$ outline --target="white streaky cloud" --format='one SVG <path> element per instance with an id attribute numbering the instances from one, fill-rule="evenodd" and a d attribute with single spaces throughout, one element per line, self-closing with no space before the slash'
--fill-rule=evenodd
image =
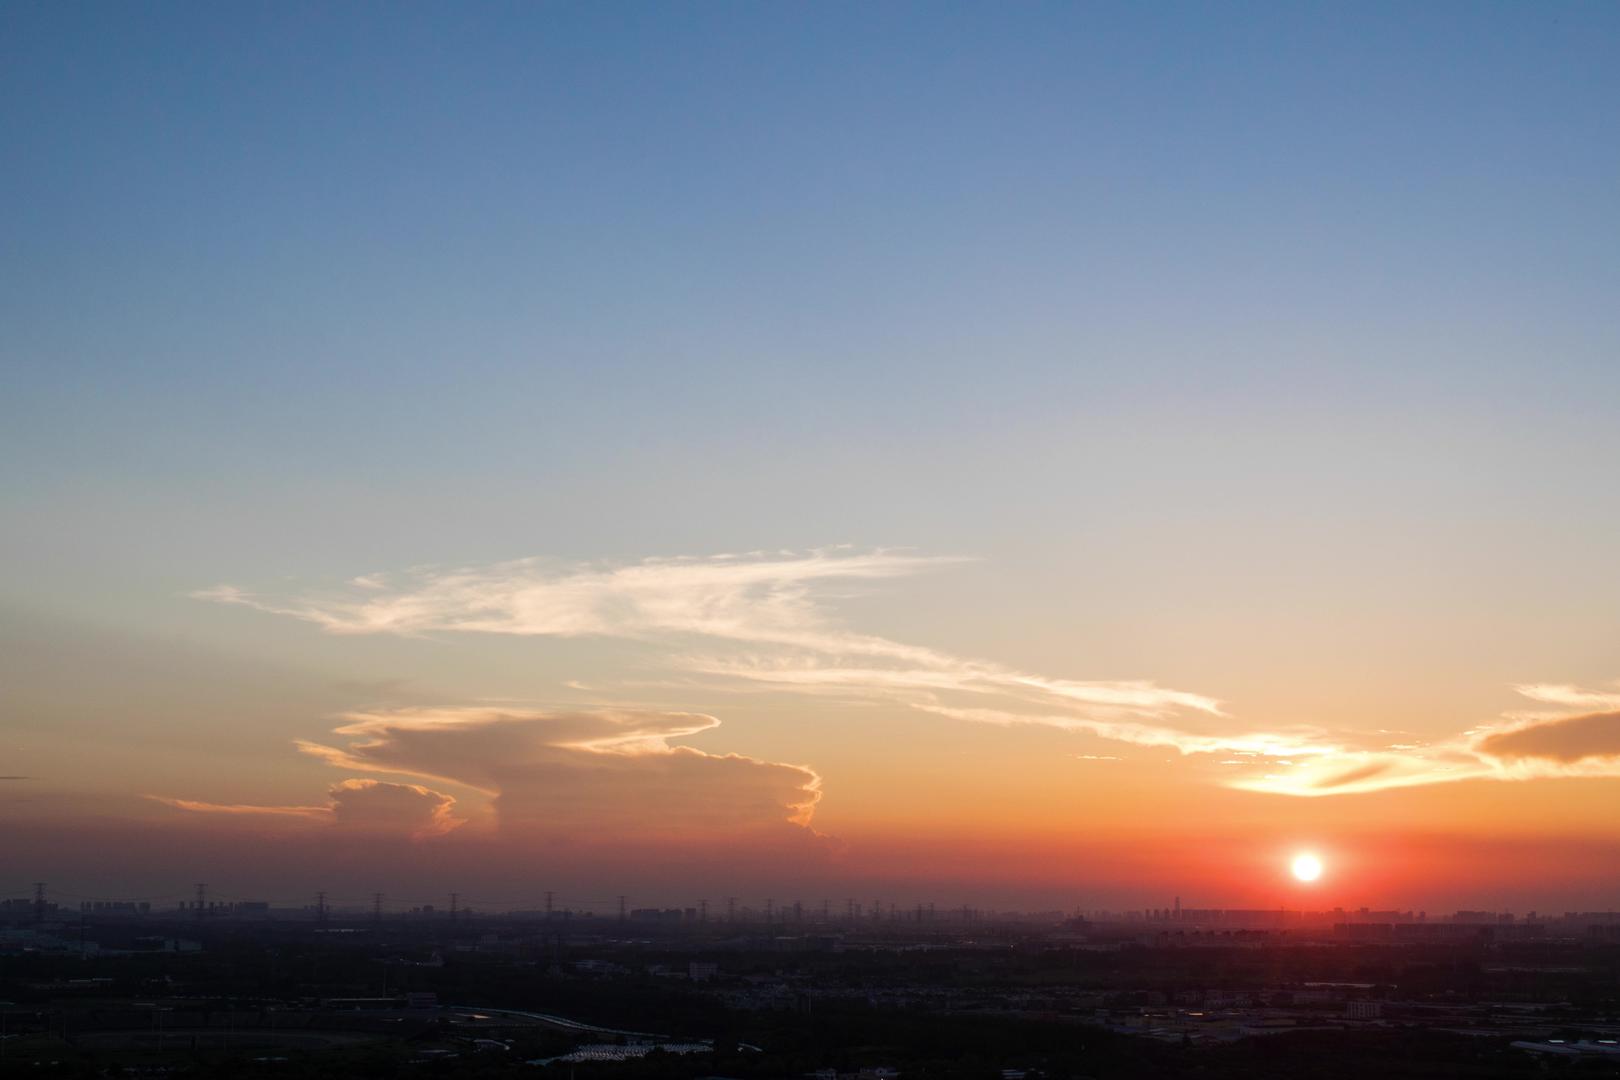
<path id="1" fill-rule="evenodd" d="M 1317 797 L 1365 794 L 1384 790 L 1474 779 L 1504 779 L 1489 764 L 1462 752 L 1448 753 L 1398 754 L 1355 751 L 1343 751 L 1296 763 L 1288 772 L 1238 776 L 1227 780 L 1225 786 L 1259 793 L 1300 797 Z"/>
<path id="2" fill-rule="evenodd" d="M 1579 709 L 1592 712 L 1609 711 L 1620 711 L 1620 690 L 1590 690 L 1566 684 L 1522 684 L 1512 687 L 1516 692 L 1534 701 L 1561 706 L 1567 709 Z"/>
<path id="3" fill-rule="evenodd" d="M 1183 755 L 1222 753 L 1246 753 L 1269 759 L 1315 756 L 1334 756 L 1343 752 L 1340 747 L 1303 737 L 1284 734 L 1254 733 L 1238 735 L 1209 735 L 1192 733 L 1173 728 L 1128 721 L 1110 721 L 1063 714 L 1035 714 L 983 708 L 959 708 L 935 704 L 919 703 L 913 706 L 924 711 L 965 721 L 1003 726 L 1035 725 L 1088 734 L 1113 741 L 1141 746 L 1171 748 Z"/>
<path id="4" fill-rule="evenodd" d="M 334 633 L 421 635 L 455 632 L 548 636 L 603 636 L 645 641 L 700 637 L 725 644 L 733 652 L 723 655 L 671 654 L 673 668 L 721 683 L 867 699 L 961 694 L 1031 703 L 1101 721 L 1122 718 L 1163 719 L 1183 710 L 1221 716 L 1220 703 L 1209 696 L 1160 686 L 1148 681 L 1057 679 L 854 631 L 837 624 L 827 612 L 828 590 L 848 582 L 902 577 L 965 561 L 959 558 L 834 548 L 810 551 L 651 559 L 624 565 L 566 564 L 535 558 L 453 570 L 419 568 L 397 575 L 374 574 L 352 580 L 349 590 L 272 600 L 226 584 L 193 596 L 302 619 Z"/>
<path id="5" fill-rule="evenodd" d="M 1468 780 L 1522 781 L 1567 778 L 1620 778 L 1620 696 L 1609 690 L 1593 690 L 1562 684 L 1526 684 L 1513 689 L 1534 701 L 1565 706 L 1561 712 L 1505 713 L 1506 723 L 1477 726 L 1449 740 L 1430 744 L 1399 744 L 1376 751 L 1347 750 L 1318 757 L 1287 773 L 1237 777 L 1227 786 L 1264 793 L 1307 797 L 1366 793 L 1389 789 Z"/>
<path id="6" fill-rule="evenodd" d="M 563 564 L 535 557 L 478 567 L 451 569 L 419 568 L 395 579 L 373 574 L 345 591 L 303 594 L 287 599 L 268 598 L 228 584 L 192 593 L 193 598 L 239 605 L 308 621 L 334 633 L 424 635 L 441 631 L 546 636 L 604 636 L 643 639 L 660 635 L 685 634 L 926 663 L 939 659 L 933 651 L 839 629 L 828 624 L 811 594 L 814 586 L 837 580 L 876 580 L 913 574 L 963 561 L 952 557 L 926 557 L 886 551 L 851 553 L 830 549 L 789 556 L 710 559 L 660 558 L 629 564 Z"/>
<path id="7" fill-rule="evenodd" d="M 290 817 L 314 820 L 324 820 L 330 818 L 331 806 L 320 806 L 227 804 L 165 796 L 147 793 L 143 798 L 177 809 L 195 813 L 206 813 L 228 815 L 257 815 L 277 817 Z"/>
<path id="8" fill-rule="evenodd" d="M 823 658 L 804 656 L 681 657 L 676 663 L 689 672 L 715 677 L 761 683 L 804 692 L 883 692 L 900 695 L 912 692 L 952 692 L 1001 695 L 1056 705 L 1083 706 L 1091 716 L 1102 712 L 1139 715 L 1160 715 L 1183 708 L 1221 716 L 1220 702 L 1206 696 L 1161 687 L 1146 681 L 1082 681 L 1047 679 L 981 662 L 965 661 L 934 652 L 927 666 L 853 666 L 827 663 Z"/>
<path id="9" fill-rule="evenodd" d="M 1160 687 L 1149 681 L 1116 681 L 1112 682 L 1061 680 L 998 671 L 993 677 L 999 683 L 1009 686 L 1019 686 L 1083 704 L 1149 710 L 1188 709 L 1215 715 L 1223 715 L 1218 701 L 1207 696 Z"/>

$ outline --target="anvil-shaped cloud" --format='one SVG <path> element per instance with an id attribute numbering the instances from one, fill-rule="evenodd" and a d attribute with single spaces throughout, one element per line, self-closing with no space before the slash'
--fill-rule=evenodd
<path id="1" fill-rule="evenodd" d="M 820 793 L 820 777 L 807 768 L 672 745 L 672 741 L 717 728 L 719 720 L 699 714 L 627 710 L 557 712 L 443 708 L 347 713 L 334 733 L 344 737 L 341 746 L 299 741 L 298 749 L 342 769 L 414 778 L 467 789 L 488 802 L 491 819 L 478 823 L 507 838 L 547 838 L 597 844 L 653 841 L 814 843 L 822 839 L 808 826 Z M 426 786 L 352 778 L 332 787 L 326 806 L 226 805 L 171 798 L 157 799 L 180 810 L 321 822 L 339 828 L 430 837 L 464 823 L 450 814 L 463 802 Z"/>
<path id="2" fill-rule="evenodd" d="M 242 816 L 256 816 L 313 822 L 348 831 L 411 836 L 417 838 L 443 834 L 464 823 L 452 815 L 456 802 L 452 796 L 417 785 L 385 782 L 367 778 L 349 778 L 330 787 L 327 804 L 306 806 L 273 806 L 238 804 L 223 804 L 151 795 L 152 800 L 189 812 Z"/>
<path id="3" fill-rule="evenodd" d="M 625 710 L 557 712 L 462 709 L 414 709 L 347 714 L 336 733 L 348 737 L 342 747 L 302 742 L 299 749 L 343 768 L 405 775 L 465 786 L 489 795 L 502 831 L 587 833 L 594 836 L 703 833 L 708 835 L 806 829 L 820 795 L 820 778 L 807 767 L 759 761 L 736 754 L 716 755 L 670 742 L 718 727 L 716 718 L 699 714 Z"/>

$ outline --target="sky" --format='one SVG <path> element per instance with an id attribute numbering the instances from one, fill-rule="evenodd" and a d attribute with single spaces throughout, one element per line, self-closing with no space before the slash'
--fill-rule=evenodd
<path id="1" fill-rule="evenodd" d="M 1620 866 L 1620 500 L 1620 316 L 1620 7 L 1442 4 L 6 4 L 0 13 L 0 681 L 0 892 L 45 879 L 60 897 L 179 897 L 206 879 L 218 895 L 306 903 L 315 891 L 532 907 L 547 888 L 583 908 L 617 895 L 682 907 L 724 895 L 1073 909 L 1187 906 L 1612 909 Z M 1286 866 L 1306 849 L 1327 869 L 1307 887 Z"/>

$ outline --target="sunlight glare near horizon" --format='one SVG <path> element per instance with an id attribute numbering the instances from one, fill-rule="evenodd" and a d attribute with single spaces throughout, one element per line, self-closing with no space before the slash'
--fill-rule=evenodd
<path id="1" fill-rule="evenodd" d="M 1323 871 L 1322 861 L 1315 855 L 1310 853 L 1301 853 L 1294 858 L 1291 865 L 1291 872 L 1298 881 L 1305 883 L 1315 882 L 1321 875 Z"/>

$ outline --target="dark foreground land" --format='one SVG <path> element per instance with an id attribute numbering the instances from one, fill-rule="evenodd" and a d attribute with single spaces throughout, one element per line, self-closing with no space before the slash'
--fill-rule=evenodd
<path id="1" fill-rule="evenodd" d="M 1579 942 L 1354 945 L 1295 940 L 1212 942 L 1196 948 L 1029 930 L 942 935 L 802 933 L 724 926 L 643 929 L 608 920 L 567 925 L 489 919 L 476 922 L 169 922 L 137 920 L 100 926 L 12 927 L 0 955 L 0 1076 L 517 1077 L 579 1080 L 958 1077 L 997 1080 L 1184 1076 L 1356 1078 L 1620 1076 L 1620 946 Z"/>

